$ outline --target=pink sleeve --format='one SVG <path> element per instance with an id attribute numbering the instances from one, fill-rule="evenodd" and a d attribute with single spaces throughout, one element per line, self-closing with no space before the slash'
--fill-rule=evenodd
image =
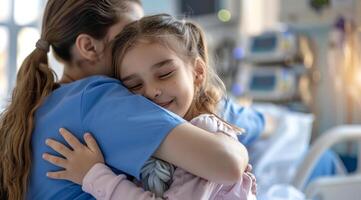
<path id="1" fill-rule="evenodd" d="M 179 168 L 176 169 L 173 182 L 170 189 L 166 191 L 163 198 L 158 198 L 152 193 L 148 191 L 144 191 L 142 188 L 137 186 L 132 182 L 128 180 L 125 175 L 117 175 L 104 164 L 98 163 L 91 168 L 84 178 L 82 189 L 93 196 L 97 199 L 106 200 L 160 200 L 164 199 L 171 200 L 193 199 L 208 200 L 213 188 L 213 184 L 201 178 L 195 176 Z"/>
<path id="2" fill-rule="evenodd" d="M 180 168 L 177 168 L 174 173 L 173 177 L 173 181 L 169 189 L 164 193 L 164 197 L 168 199 L 177 200 L 186 200 L 190 199 L 205 200 L 209 200 L 211 196 L 213 191 L 217 185 L 214 183 L 194 175 Z"/>
<path id="3" fill-rule="evenodd" d="M 144 190 L 140 187 L 136 186 L 132 181 L 127 180 L 126 176 L 122 174 L 121 175 L 117 175 L 110 169 L 104 164 L 98 163 L 91 168 L 86 175 L 83 180 L 83 184 L 82 189 L 93 196 L 97 199 L 106 200 L 115 200 L 119 199 L 132 200 L 160 200 L 163 198 L 158 198 L 152 193 Z"/>

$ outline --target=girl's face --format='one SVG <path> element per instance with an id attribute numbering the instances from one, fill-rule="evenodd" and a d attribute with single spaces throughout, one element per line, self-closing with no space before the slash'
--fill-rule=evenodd
<path id="1" fill-rule="evenodd" d="M 186 114 L 192 103 L 194 95 L 194 73 L 193 66 L 184 62 L 176 53 L 160 44 L 154 43 L 139 43 L 128 51 L 121 62 L 120 79 L 127 88 L 134 93 L 142 95 L 151 100 L 160 106 L 169 110 L 177 114 L 182 117 Z"/>

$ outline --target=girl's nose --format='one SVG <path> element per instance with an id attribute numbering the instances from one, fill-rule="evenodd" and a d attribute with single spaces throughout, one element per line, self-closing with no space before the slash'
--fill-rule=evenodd
<path id="1" fill-rule="evenodd" d="M 154 87 L 155 86 L 151 87 L 147 87 L 146 90 L 146 94 L 145 96 L 150 99 L 154 99 L 158 97 L 162 94 L 161 89 L 158 87 Z"/>

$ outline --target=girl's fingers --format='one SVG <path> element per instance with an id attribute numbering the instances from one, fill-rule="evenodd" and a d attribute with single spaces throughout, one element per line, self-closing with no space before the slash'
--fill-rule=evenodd
<path id="1" fill-rule="evenodd" d="M 253 169 L 252 165 L 250 164 L 248 164 L 246 170 L 246 171 L 251 172 Z"/>
<path id="2" fill-rule="evenodd" d="M 67 158 L 71 155 L 72 151 L 72 150 L 68 148 L 68 147 L 61 143 L 52 139 L 47 139 L 45 143 L 46 143 L 46 145 L 50 147 L 57 152 Z"/>
<path id="3" fill-rule="evenodd" d="M 67 130 L 63 128 L 62 127 L 59 131 L 60 133 L 66 141 L 73 149 L 77 149 L 82 148 L 85 146 L 81 143 L 79 141 L 72 133 Z"/>
<path id="4" fill-rule="evenodd" d="M 250 174 L 251 178 L 253 182 L 256 182 L 256 177 L 252 174 Z"/>
<path id="5" fill-rule="evenodd" d="M 69 180 L 68 176 L 67 171 L 63 170 L 65 171 L 48 172 L 46 174 L 47 177 L 54 179 L 62 179 Z"/>
<path id="6" fill-rule="evenodd" d="M 101 153 L 101 151 L 94 137 L 91 137 L 93 136 L 89 133 L 85 133 L 84 135 L 84 139 L 86 143 L 90 150 L 94 152 Z"/>
<path id="7" fill-rule="evenodd" d="M 54 165 L 58 166 L 62 168 L 66 168 L 66 166 L 67 160 L 63 158 L 57 156 L 51 155 L 47 153 L 44 153 L 42 157 L 43 157 L 43 159 L 49 162 Z"/>

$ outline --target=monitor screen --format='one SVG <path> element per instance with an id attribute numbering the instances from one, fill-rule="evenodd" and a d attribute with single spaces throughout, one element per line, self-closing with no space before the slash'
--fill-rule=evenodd
<path id="1" fill-rule="evenodd" d="M 257 91 L 271 91 L 275 89 L 276 85 L 276 78 L 274 74 L 269 74 L 271 75 L 253 75 L 251 81 L 250 86 L 250 90 Z"/>
<path id="2" fill-rule="evenodd" d="M 251 51 L 255 53 L 260 52 L 267 52 L 275 50 L 277 43 L 277 37 L 274 35 L 261 35 L 263 36 L 255 37 L 254 36 L 252 44 L 251 48 Z"/>
<path id="3" fill-rule="evenodd" d="M 151 15 L 155 14 L 164 13 L 170 14 L 175 16 L 178 18 L 190 18 L 198 23 L 204 27 L 215 26 L 221 23 L 237 23 L 240 18 L 241 1 L 237 0 L 204 0 L 200 1 L 190 0 L 141 0 L 145 11 L 145 15 Z"/>
<path id="4" fill-rule="evenodd" d="M 144 8 L 146 16 L 147 15 L 162 13 L 167 13 L 172 15 L 181 16 L 195 17 L 207 15 L 214 15 L 218 13 L 222 9 L 230 9 L 234 7 L 234 6 L 239 4 L 234 4 L 233 0 L 203 0 L 201 1 L 189 0 L 142 0 L 142 4 Z"/>
<path id="5" fill-rule="evenodd" d="M 200 1 L 188 0 L 182 0 L 181 2 L 180 0 L 181 13 L 187 16 L 197 16 L 211 14 L 217 13 L 222 7 L 221 2 L 220 0 L 204 0 Z"/>

